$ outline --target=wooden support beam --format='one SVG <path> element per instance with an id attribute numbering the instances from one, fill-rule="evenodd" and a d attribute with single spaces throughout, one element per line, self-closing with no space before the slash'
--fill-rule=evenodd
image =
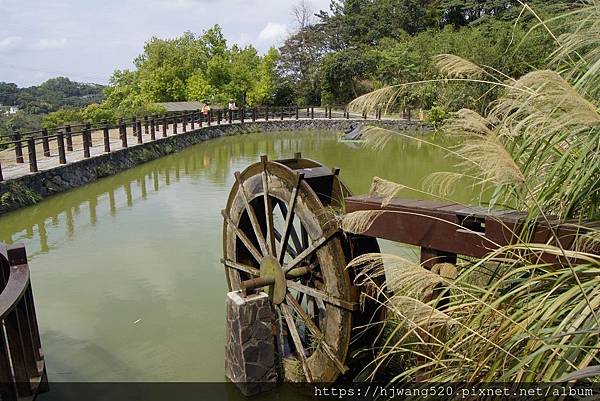
<path id="1" fill-rule="evenodd" d="M 369 236 L 419 246 L 425 249 L 426 260 L 428 253 L 442 262 L 447 261 L 452 263 L 456 254 L 481 258 L 502 246 L 516 243 L 526 217 L 526 213 L 507 210 L 489 210 L 479 207 L 471 207 L 450 202 L 403 199 L 394 199 L 382 206 L 382 198 L 362 195 L 346 198 L 345 205 L 347 213 L 372 210 L 382 212 L 373 216 L 373 222 L 363 234 Z M 530 241 L 534 243 L 542 243 L 557 244 L 552 232 L 557 235 L 563 248 L 570 249 L 574 244 L 576 238 L 586 232 L 585 228 L 581 228 L 569 223 L 559 223 L 555 218 L 550 218 L 550 225 L 544 221 L 537 223 Z M 559 258 L 548 255 L 547 262 L 558 262 Z"/>

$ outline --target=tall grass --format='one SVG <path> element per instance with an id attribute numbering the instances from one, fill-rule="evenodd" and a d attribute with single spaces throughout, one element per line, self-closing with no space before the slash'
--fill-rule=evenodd
<path id="1" fill-rule="evenodd" d="M 430 271 L 416 263 L 391 255 L 365 255 L 351 264 L 367 267 L 357 279 L 367 282 L 387 271 L 388 279 L 378 298 L 388 309 L 389 329 L 372 367 L 376 372 L 392 358 L 402 361 L 403 368 L 394 380 L 541 382 L 599 379 L 600 374 L 600 231 L 590 228 L 573 249 L 563 249 L 560 242 L 532 243 L 527 230 L 517 233 L 519 240 L 512 245 L 499 248 L 482 259 L 460 263 L 456 274 L 441 274 L 442 265 Z M 449 134 L 462 137 L 461 146 L 447 150 L 460 158 L 461 173 L 439 172 L 429 177 L 428 188 L 438 189 L 437 196 L 445 196 L 459 179 L 467 177 L 493 193 L 489 206 L 510 205 L 527 213 L 530 225 L 541 220 L 552 224 L 569 220 L 576 224 L 600 218 L 600 2 L 588 1 L 584 6 L 560 17 L 570 27 L 569 33 L 556 37 L 557 47 L 546 70 L 532 71 L 521 77 L 509 77 L 491 68 L 448 54 L 437 56 L 436 61 L 447 82 L 453 81 L 484 83 L 502 89 L 502 94 L 483 115 L 471 110 L 459 110 L 443 129 Z M 392 108 L 407 85 L 381 89 L 356 99 L 351 107 L 362 111 L 378 107 Z M 363 233 L 377 215 L 361 212 L 345 216 L 342 224 L 345 230 Z M 374 146 L 382 146 L 397 133 L 374 128 L 367 131 L 367 141 Z M 377 180 L 372 191 L 390 199 L 401 185 Z M 541 254 L 561 256 L 563 263 L 547 263 Z M 441 294 L 433 288 L 446 288 Z M 540 28 L 549 28 L 540 20 Z M 533 11 L 524 4 L 524 11 Z"/>

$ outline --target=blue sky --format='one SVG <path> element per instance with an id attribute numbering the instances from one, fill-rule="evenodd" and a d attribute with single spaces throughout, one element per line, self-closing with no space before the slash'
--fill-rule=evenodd
<path id="1" fill-rule="evenodd" d="M 168 38 L 177 36 L 187 30 L 199 33 L 215 24 L 220 24 L 229 43 L 252 44 L 263 52 L 272 44 L 280 44 L 286 33 L 295 27 L 291 9 L 298 1 L 292 0 L 81 0 L 0 0 L 0 81 L 14 82 L 21 86 L 28 86 L 38 84 L 51 77 L 62 75 L 78 81 L 106 83 L 113 70 L 117 69 L 132 68 L 132 59 L 143 51 L 144 42 L 153 36 Z M 309 0 L 314 9 L 328 9 L 329 0 Z"/>

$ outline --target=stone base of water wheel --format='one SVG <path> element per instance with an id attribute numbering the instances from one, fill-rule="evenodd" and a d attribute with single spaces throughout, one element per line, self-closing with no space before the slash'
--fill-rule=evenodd
<path id="1" fill-rule="evenodd" d="M 277 385 L 279 369 L 275 334 L 276 316 L 268 295 L 264 293 L 255 294 L 243 297 L 240 292 L 228 292 L 226 299 L 227 309 L 227 323 L 226 332 L 227 340 L 225 358 L 225 370 L 227 378 L 237 385 L 242 393 L 247 396 L 253 395 L 273 389 Z"/>

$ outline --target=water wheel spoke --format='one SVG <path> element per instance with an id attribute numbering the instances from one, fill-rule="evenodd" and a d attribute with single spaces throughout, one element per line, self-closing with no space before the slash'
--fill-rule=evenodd
<path id="1" fill-rule="evenodd" d="M 331 230 L 329 233 L 321 237 L 305 249 L 298 255 L 288 264 L 286 265 L 285 270 L 287 272 L 291 270 L 295 267 L 314 252 L 322 245 L 332 236 L 337 232 Z"/>
<path id="2" fill-rule="evenodd" d="M 293 258 L 297 257 L 297 253 L 289 244 L 286 246 L 286 250 L 291 257 Z M 282 234 L 276 229 L 274 227 L 274 231 L 275 239 L 279 242 L 281 242 L 282 238 Z"/>
<path id="3" fill-rule="evenodd" d="M 221 259 L 221 263 L 225 265 L 225 266 L 248 274 L 256 277 L 260 276 L 260 272 L 257 268 L 244 264 L 238 262 L 234 262 L 230 260 Z"/>
<path id="4" fill-rule="evenodd" d="M 267 245 L 260 227 L 259 222 L 254 209 L 249 200 L 245 190 L 241 176 L 240 172 L 235 172 L 234 174 L 236 181 L 239 185 L 243 200 L 246 207 L 253 230 L 258 242 L 261 249 L 263 255 L 269 254 L 268 253 Z"/>
<path id="5" fill-rule="evenodd" d="M 323 291 L 301 284 L 292 280 L 287 280 L 287 284 L 288 288 L 298 291 L 321 300 L 324 302 L 347 310 L 354 311 L 358 310 L 358 303 L 344 300 L 338 298 Z"/>
<path id="6" fill-rule="evenodd" d="M 222 210 L 221 213 L 224 218 L 229 226 L 231 226 L 244 245 L 252 255 L 259 264 L 262 259 L 262 255 L 255 247 L 250 240 L 233 222 L 230 217 L 225 210 Z"/>
<path id="7" fill-rule="evenodd" d="M 268 237 L 267 244 L 267 248 L 270 255 L 275 256 L 275 240 L 273 218 L 273 210 L 271 206 L 271 199 L 269 195 L 268 181 L 267 156 L 261 156 L 262 167 L 263 169 L 262 175 L 263 193 L 264 204 L 266 220 L 267 236 Z"/>
<path id="8" fill-rule="evenodd" d="M 299 334 L 292 315 L 289 310 L 287 304 L 281 304 L 280 307 L 288 328 L 289 333 L 293 341 L 306 378 L 307 382 L 312 382 L 313 380 L 306 359 L 304 347 L 302 344 Z"/>
<path id="9" fill-rule="evenodd" d="M 290 270 L 286 273 L 286 278 L 291 279 L 301 278 L 309 274 L 312 274 L 315 269 L 319 266 L 317 261 L 315 261 L 309 264 L 297 267 Z"/>
<path id="10" fill-rule="evenodd" d="M 294 186 L 292 192 L 287 208 L 286 218 L 284 224 L 283 237 L 280 241 L 280 247 L 277 254 L 280 263 L 282 263 L 285 255 L 284 250 L 288 246 L 288 242 L 292 225 L 294 214 L 294 209 L 298 195 L 300 185 L 305 175 L 301 173 L 296 175 L 296 181 Z"/>
<path id="11" fill-rule="evenodd" d="M 335 354 L 332 349 L 326 341 L 323 334 L 311 318 L 304 310 L 298 301 L 294 297 L 289 291 L 286 295 L 286 304 L 290 306 L 297 314 L 301 318 L 305 325 L 312 334 L 313 336 L 322 347 L 326 354 L 336 366 L 343 375 L 349 368 L 340 361 Z"/>

